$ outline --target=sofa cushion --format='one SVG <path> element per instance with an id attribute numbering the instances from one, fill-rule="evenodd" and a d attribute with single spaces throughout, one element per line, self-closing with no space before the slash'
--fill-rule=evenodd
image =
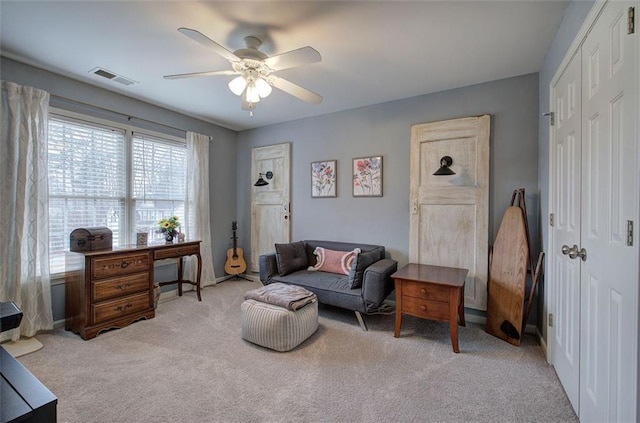
<path id="1" fill-rule="evenodd" d="M 296 271 L 306 269 L 308 265 L 308 262 L 305 250 L 305 244 L 301 241 L 283 244 L 275 244 L 277 266 L 279 274 L 282 276 L 289 274 Z"/>
<path id="2" fill-rule="evenodd" d="M 361 250 L 357 248 L 351 251 L 339 251 L 328 249 L 322 247 L 318 247 L 314 250 L 314 254 L 316 257 L 316 265 L 309 267 L 309 270 L 316 271 L 321 271 L 339 274 L 349 275 L 351 268 L 356 256 Z"/>
<path id="3" fill-rule="evenodd" d="M 362 252 L 356 255 L 349 273 L 349 285 L 351 289 L 360 288 L 362 285 L 364 274 L 365 269 L 375 262 L 379 260 L 379 252 L 375 250 L 370 251 Z"/>

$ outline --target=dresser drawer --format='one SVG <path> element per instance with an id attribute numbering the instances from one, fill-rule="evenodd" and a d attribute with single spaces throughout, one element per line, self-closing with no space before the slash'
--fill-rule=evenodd
<path id="1" fill-rule="evenodd" d="M 92 278 L 103 278 L 148 271 L 149 269 L 150 259 L 149 254 L 145 252 L 146 253 L 130 254 L 125 254 L 114 256 L 91 258 Z"/>
<path id="2" fill-rule="evenodd" d="M 404 281 L 402 285 L 402 295 L 407 296 L 438 301 L 449 302 L 449 288 L 445 287 L 422 283 L 409 281 Z"/>
<path id="3" fill-rule="evenodd" d="M 106 300 L 112 298 L 123 297 L 135 293 L 143 291 L 149 291 L 149 273 L 140 273 L 135 275 L 100 280 L 92 283 L 92 302 L 96 302 Z"/>
<path id="4" fill-rule="evenodd" d="M 143 292 L 145 293 L 136 294 L 120 299 L 112 300 L 96 304 L 91 306 L 92 319 L 94 324 L 104 322 L 146 310 L 152 307 L 150 296 L 148 292 Z"/>
<path id="5" fill-rule="evenodd" d="M 172 258 L 176 258 L 190 255 L 199 254 L 200 251 L 199 244 L 191 244 L 193 245 L 178 246 L 176 247 L 162 248 L 154 250 L 154 258 L 155 260 Z"/>
<path id="6" fill-rule="evenodd" d="M 450 311 L 448 302 L 443 302 L 423 299 L 402 295 L 402 312 L 413 315 L 417 317 L 435 320 L 449 321 L 449 315 Z"/>

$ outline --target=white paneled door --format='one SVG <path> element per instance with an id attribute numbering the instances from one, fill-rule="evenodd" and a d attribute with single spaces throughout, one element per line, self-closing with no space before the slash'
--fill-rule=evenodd
<path id="1" fill-rule="evenodd" d="M 257 181 L 261 173 L 268 184 L 263 186 L 252 186 L 251 205 L 251 256 L 250 271 L 259 272 L 259 255 L 275 252 L 274 243 L 286 243 L 290 241 L 290 142 L 252 149 L 252 184 Z"/>
<path id="2" fill-rule="evenodd" d="M 552 201 L 554 213 L 553 221 L 553 242 L 550 248 L 551 265 L 548 279 L 553 280 L 553 296 L 556 305 L 553 322 L 553 340 L 553 361 L 556 371 L 575 410 L 578 410 L 580 370 L 579 354 L 580 348 L 580 260 L 571 259 L 561 247 L 580 243 L 581 195 L 580 191 L 581 169 L 581 54 L 578 50 L 553 88 L 554 108 L 554 136 L 552 140 L 552 179 L 555 183 Z"/>
<path id="3" fill-rule="evenodd" d="M 551 244 L 553 261 L 551 266 L 554 288 L 553 364 L 582 422 L 637 422 L 638 334 L 638 250 L 632 227 L 639 217 L 638 150 L 638 60 L 637 34 L 628 34 L 629 7 L 636 6 L 637 2 L 608 2 L 584 40 L 581 48 L 553 88 L 552 97 L 556 105 L 557 120 L 552 139 L 552 211 L 554 215 Z"/>

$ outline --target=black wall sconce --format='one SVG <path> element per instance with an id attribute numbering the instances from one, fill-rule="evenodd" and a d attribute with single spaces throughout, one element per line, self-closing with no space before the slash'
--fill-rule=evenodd
<path id="1" fill-rule="evenodd" d="M 273 172 L 269 171 L 265 173 L 259 173 L 259 177 L 257 181 L 254 184 L 254 186 L 264 186 L 270 184 L 264 178 L 263 180 L 263 176 L 270 180 L 273 178 Z"/>
<path id="2" fill-rule="evenodd" d="M 432 174 L 435 176 L 442 176 L 453 175 L 457 174 L 448 166 L 451 166 L 453 162 L 452 158 L 449 156 L 443 156 L 440 160 L 440 167 L 437 171 Z"/>

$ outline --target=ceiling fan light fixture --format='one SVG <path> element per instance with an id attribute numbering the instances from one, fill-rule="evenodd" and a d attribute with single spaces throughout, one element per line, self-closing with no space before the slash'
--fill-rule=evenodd
<path id="1" fill-rule="evenodd" d="M 228 85 L 230 90 L 237 96 L 241 96 L 245 89 L 247 85 L 247 82 L 243 76 L 239 76 L 230 81 Z"/>
<path id="2" fill-rule="evenodd" d="M 266 80 L 262 78 L 258 78 L 255 84 L 259 95 L 262 98 L 269 96 L 272 91 L 272 88 Z"/>
<path id="3" fill-rule="evenodd" d="M 249 103 L 256 103 L 260 101 L 260 97 L 259 92 L 254 81 L 250 81 L 248 84 L 245 92 L 246 100 Z"/>

